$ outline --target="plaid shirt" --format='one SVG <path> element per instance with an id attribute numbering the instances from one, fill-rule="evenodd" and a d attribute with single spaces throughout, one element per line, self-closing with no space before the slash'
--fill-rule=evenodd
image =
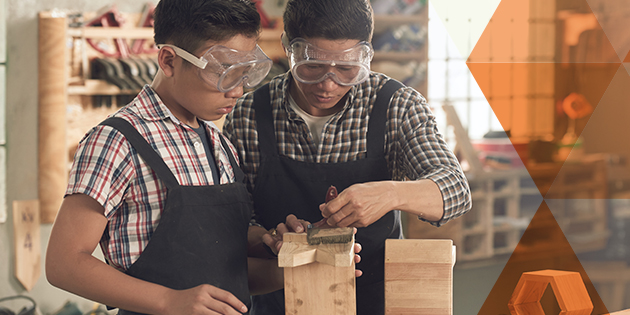
<path id="1" fill-rule="evenodd" d="M 441 191 L 444 203 L 444 215 L 442 219 L 431 224 L 438 226 L 469 211 L 472 205 L 468 183 L 456 158 L 439 133 L 433 116 L 423 96 L 412 88 L 406 87 L 396 92 L 393 96 L 388 109 L 385 140 L 385 157 L 393 180 L 418 179 L 429 179 L 435 182 Z M 295 160 L 318 163 L 336 163 L 362 159 L 366 157 L 368 119 L 378 91 L 389 78 L 383 74 L 372 73 L 367 81 L 351 88 L 344 108 L 330 118 L 324 127 L 319 147 L 314 143 L 304 120 L 290 108 L 287 95 L 291 76 L 288 72 L 274 78 L 270 83 L 275 132 L 280 154 Z M 249 189 L 253 190 L 260 165 L 260 154 L 253 102 L 253 93 L 249 93 L 238 101 L 234 111 L 227 116 L 223 130 L 241 154 L 241 165 L 248 178 Z"/>
<path id="2" fill-rule="evenodd" d="M 157 226 L 166 200 L 166 187 L 121 133 L 109 126 L 99 126 L 90 130 L 79 144 L 70 173 L 66 195 L 80 193 L 92 197 L 104 207 L 108 223 L 100 243 L 105 257 L 110 264 L 119 270 L 126 270 L 139 257 Z M 145 86 L 136 98 L 128 105 L 113 115 L 128 120 L 158 153 L 162 157 L 181 185 L 213 185 L 213 180 L 211 166 L 206 155 L 202 141 L 193 129 L 177 120 L 149 86 Z M 224 149 L 220 143 L 220 131 L 212 124 L 208 124 L 207 128 L 210 134 L 220 176 L 220 184 L 230 183 L 234 181 L 234 172 Z M 230 146 L 235 158 L 237 152 Z"/>

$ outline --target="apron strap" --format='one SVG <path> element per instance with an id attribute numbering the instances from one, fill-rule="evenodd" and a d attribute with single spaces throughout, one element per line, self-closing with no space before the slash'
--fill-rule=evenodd
<path id="1" fill-rule="evenodd" d="M 226 152 L 228 156 L 230 164 L 231 164 L 233 169 L 235 178 L 235 182 L 244 183 L 245 181 L 245 175 L 241 168 L 240 168 L 233 155 L 230 149 L 230 148 L 225 141 L 223 136 L 219 135 L 219 138 L 222 146 Z"/>
<path id="2" fill-rule="evenodd" d="M 153 148 L 148 143 L 137 130 L 137 129 L 126 120 L 118 117 L 109 117 L 100 124 L 110 126 L 121 132 L 136 150 L 139 154 L 151 168 L 166 185 L 169 190 L 180 185 L 178 181 L 163 160 Z"/>
<path id="3" fill-rule="evenodd" d="M 400 82 L 394 79 L 389 79 L 377 93 L 377 97 L 372 109 L 368 123 L 367 140 L 367 158 L 376 158 L 384 156 L 384 146 L 385 128 L 387 117 L 387 112 L 392 95 L 404 85 Z"/>
<path id="4" fill-rule="evenodd" d="M 377 158 L 384 156 L 384 144 L 385 126 L 387 118 L 387 112 L 392 95 L 404 85 L 395 79 L 390 79 L 377 93 L 377 97 L 372 109 L 368 123 L 367 142 L 367 155 L 371 158 Z M 265 84 L 254 92 L 254 104 L 256 111 L 256 119 L 259 142 L 259 146 L 263 158 L 277 156 L 278 150 L 275 134 L 273 120 L 273 112 L 270 99 L 270 92 L 269 85 Z"/>
<path id="5" fill-rule="evenodd" d="M 278 149 L 275 137 L 273 118 L 273 110 L 271 105 L 269 84 L 268 83 L 257 89 L 254 93 L 255 119 L 256 119 L 259 145 L 259 149 L 263 158 L 278 156 Z"/>

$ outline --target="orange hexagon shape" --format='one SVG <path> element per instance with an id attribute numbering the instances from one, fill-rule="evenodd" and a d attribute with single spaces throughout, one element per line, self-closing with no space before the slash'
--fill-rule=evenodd
<path id="1" fill-rule="evenodd" d="M 508 306 L 512 315 L 544 315 L 545 313 L 540 303 L 540 301 L 548 285 L 551 285 L 553 291 L 561 311 L 558 315 L 589 315 L 593 309 L 593 305 L 589 295 L 579 272 L 555 270 L 538 270 L 540 271 L 525 272 L 522 274 L 509 302 Z"/>

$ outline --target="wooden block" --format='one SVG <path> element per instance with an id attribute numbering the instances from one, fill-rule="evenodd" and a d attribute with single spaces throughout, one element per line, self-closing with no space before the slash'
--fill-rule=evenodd
<path id="1" fill-rule="evenodd" d="M 15 259 L 15 276 L 28 292 L 33 288 L 39 277 L 41 272 L 41 258 L 40 231 L 39 200 L 29 200 L 27 201 L 13 201 L 13 208 L 14 239 Z"/>
<path id="2" fill-rule="evenodd" d="M 306 233 L 285 233 L 283 236 L 283 245 L 278 255 L 278 261 L 279 267 L 295 267 L 315 262 L 325 263 L 333 266 L 348 267 L 354 262 L 354 240 L 348 243 L 340 244 L 327 244 L 309 245 L 307 241 Z"/>
<path id="3" fill-rule="evenodd" d="M 6 61 L 7 32 L 6 31 L 6 17 L 7 7 L 6 0 L 0 0 L 0 63 L 5 63 Z M 5 94 L 0 94 L 4 97 Z"/>
<path id="4" fill-rule="evenodd" d="M 573 315 L 589 315 L 593 309 L 593 305 L 579 272 L 555 270 L 539 270 L 541 271 L 524 272 L 519 280 L 510 300 L 508 304 L 511 311 L 518 314 L 529 314 L 522 311 L 519 312 L 519 308 L 528 307 L 534 307 L 538 306 L 547 286 L 551 285 L 554 294 L 561 310 L 561 314 L 567 313 Z"/>
<path id="5" fill-rule="evenodd" d="M 6 222 L 7 214 L 6 188 L 6 150 L 4 146 L 0 146 L 0 223 Z"/>
<path id="6" fill-rule="evenodd" d="M 451 240 L 431 240 L 409 239 L 400 240 L 388 239 L 385 245 L 385 315 L 402 314 L 452 314 L 452 270 L 454 262 L 454 249 Z"/>
<path id="7" fill-rule="evenodd" d="M 0 65 L 0 145 L 6 145 L 6 97 L 6 65 Z"/>
<path id="8" fill-rule="evenodd" d="M 337 314 L 352 315 L 356 314 L 355 274 L 354 255 L 354 240 L 346 244 L 330 244 L 308 245 L 306 238 L 306 233 L 286 233 L 283 237 L 283 245 L 278 256 L 279 266 L 284 268 L 285 304 L 286 314 L 298 315 L 325 314 Z"/>

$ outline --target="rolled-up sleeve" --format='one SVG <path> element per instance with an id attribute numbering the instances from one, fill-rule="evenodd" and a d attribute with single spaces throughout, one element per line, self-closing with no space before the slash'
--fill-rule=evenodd
<path id="1" fill-rule="evenodd" d="M 440 226 L 447 222 L 468 212 L 472 206 L 470 189 L 466 178 L 456 157 L 445 141 L 438 129 L 435 117 L 428 106 L 424 97 L 414 90 L 406 88 L 399 91 L 394 97 L 390 108 L 395 109 L 395 113 L 389 113 L 394 116 L 389 130 L 398 131 L 398 143 L 396 147 L 400 150 L 397 155 L 397 164 L 402 168 L 398 171 L 405 177 L 412 180 L 429 179 L 436 183 L 442 195 L 444 207 L 443 217 L 437 221 L 430 221 L 419 218 L 436 226 Z"/>

